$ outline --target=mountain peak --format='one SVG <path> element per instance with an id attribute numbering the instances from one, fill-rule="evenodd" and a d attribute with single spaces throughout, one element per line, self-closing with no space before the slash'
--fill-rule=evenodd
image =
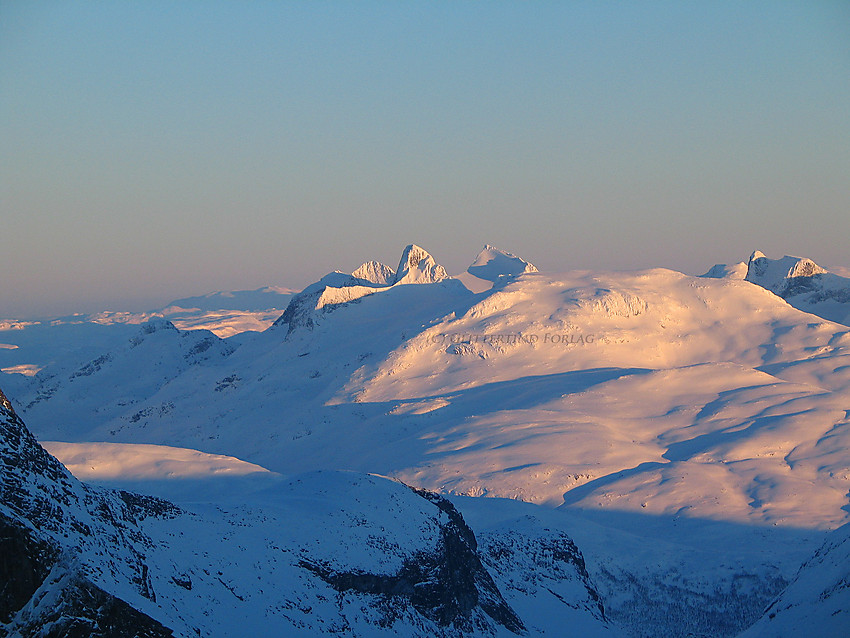
<path id="1" fill-rule="evenodd" d="M 351 273 L 353 277 L 377 285 L 390 285 L 394 280 L 396 273 L 392 268 L 378 261 L 368 261 L 363 264 L 353 272 Z"/>
<path id="2" fill-rule="evenodd" d="M 392 284 L 423 283 L 433 283 L 448 278 L 448 274 L 444 267 L 436 263 L 433 257 L 424 249 L 412 243 L 404 249 Z"/>
<path id="3" fill-rule="evenodd" d="M 172 322 L 163 318 L 154 317 L 148 321 L 141 324 L 139 332 L 142 335 L 152 334 L 156 332 L 167 331 L 177 331 L 177 329 Z"/>
<path id="4" fill-rule="evenodd" d="M 752 253 L 747 265 L 746 280 L 759 285 L 785 298 L 792 288 L 796 290 L 799 286 L 793 281 L 797 278 L 807 278 L 829 272 L 810 259 L 784 255 L 781 259 L 769 259 L 761 252 L 757 250 Z"/>
<path id="5" fill-rule="evenodd" d="M 537 268 L 532 264 L 513 254 L 486 244 L 466 271 L 481 279 L 494 282 L 503 277 L 515 277 L 527 273 L 539 272 Z"/>
<path id="6" fill-rule="evenodd" d="M 828 320 L 850 325 L 850 278 L 840 276 L 821 267 L 810 259 L 791 256 L 785 256 L 780 259 L 769 259 L 759 251 L 754 251 L 747 265 L 746 280 L 762 287 L 785 299 L 790 305 L 802 311 L 811 313 Z"/>

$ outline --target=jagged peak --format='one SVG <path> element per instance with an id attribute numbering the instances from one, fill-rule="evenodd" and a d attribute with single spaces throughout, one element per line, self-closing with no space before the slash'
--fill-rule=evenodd
<path id="1" fill-rule="evenodd" d="M 396 273 L 392 268 L 378 261 L 369 261 L 364 263 L 351 274 L 355 278 L 377 285 L 391 285 L 394 280 Z"/>
<path id="2" fill-rule="evenodd" d="M 787 255 L 779 259 L 769 259 L 761 251 L 755 250 L 748 261 L 746 280 L 758 284 L 775 292 L 779 293 L 780 289 L 785 287 L 789 280 L 800 277 L 811 277 L 815 275 L 829 273 L 810 259 Z"/>
<path id="3" fill-rule="evenodd" d="M 527 273 L 539 272 L 537 268 L 529 262 L 511 253 L 499 249 L 487 243 L 466 271 L 481 279 L 495 282 L 504 277 L 515 277 Z"/>
<path id="4" fill-rule="evenodd" d="M 448 278 L 448 274 L 444 267 L 438 264 L 426 250 L 414 244 L 410 244 L 404 249 L 393 281 L 393 285 L 401 283 L 405 284 L 412 283 L 433 283 Z"/>

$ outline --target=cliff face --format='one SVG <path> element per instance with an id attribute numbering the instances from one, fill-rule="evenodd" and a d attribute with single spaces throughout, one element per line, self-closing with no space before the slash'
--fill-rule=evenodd
<path id="1" fill-rule="evenodd" d="M 144 515 L 145 507 L 123 501 L 120 495 L 90 490 L 74 479 L 61 464 L 43 450 L 18 417 L 7 398 L 0 392 L 0 556 L 0 636 L 120 636 L 135 635 L 148 637 L 171 636 L 173 632 L 91 581 L 91 577 L 103 576 L 110 567 L 128 574 L 140 597 L 152 598 L 143 555 L 136 545 L 146 540 L 135 526 L 136 515 Z M 90 553 L 107 558 L 92 562 L 82 557 Z"/>

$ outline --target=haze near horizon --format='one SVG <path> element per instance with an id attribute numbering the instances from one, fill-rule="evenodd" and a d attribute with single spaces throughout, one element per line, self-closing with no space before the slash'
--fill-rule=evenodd
<path id="1" fill-rule="evenodd" d="M 485 242 L 516 253 L 545 270 L 667 267 L 698 275 L 716 262 L 740 262 L 756 248 L 775 258 L 788 254 L 810 257 L 823 266 L 847 266 L 846 237 L 850 236 L 850 117 L 850 9 L 845 3 L 577 4 L 464 3 L 396 4 L 147 3 L 131 4 L 8 2 L 0 7 L 0 203 L 3 214 L 1 316 L 152 309 L 171 300 L 214 290 L 306 285 L 332 268 L 351 269 L 372 258 L 394 265 L 406 243 L 424 245 L 451 273 L 464 270 Z"/>

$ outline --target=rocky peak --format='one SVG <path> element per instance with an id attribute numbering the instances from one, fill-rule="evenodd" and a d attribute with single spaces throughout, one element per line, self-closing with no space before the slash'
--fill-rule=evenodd
<path id="1" fill-rule="evenodd" d="M 759 285 L 783 297 L 789 296 L 799 290 L 804 278 L 809 278 L 829 272 L 809 259 L 789 256 L 773 260 L 768 258 L 761 252 L 756 250 L 752 254 L 747 265 L 746 280 Z"/>
<path id="2" fill-rule="evenodd" d="M 395 277 L 392 283 L 397 284 L 420 283 L 433 283 L 448 278 L 448 274 L 444 267 L 436 263 L 435 259 L 425 250 L 414 244 L 410 244 L 403 251 Z"/>
<path id="3" fill-rule="evenodd" d="M 767 258 L 761 251 L 754 251 L 749 260 L 745 279 L 770 291 L 786 300 L 789 304 L 798 309 L 838 323 L 850 325 L 850 278 L 840 276 L 821 267 L 810 259 L 788 256 L 775 260 Z"/>

